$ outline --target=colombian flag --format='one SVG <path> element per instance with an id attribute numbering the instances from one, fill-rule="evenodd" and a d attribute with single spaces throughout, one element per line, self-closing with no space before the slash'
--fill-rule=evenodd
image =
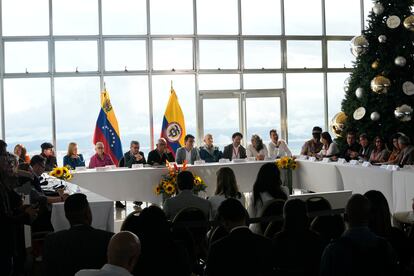
<path id="1" fill-rule="evenodd" d="M 119 129 L 117 120 L 115 114 L 114 110 L 111 104 L 109 94 L 106 89 L 100 94 L 101 102 L 101 107 L 99 115 L 97 121 L 96 125 L 93 139 L 93 143 L 102 142 L 105 148 L 105 153 L 109 154 L 116 166 L 123 155 Z"/>
<path id="2" fill-rule="evenodd" d="M 173 88 L 171 87 L 170 95 L 168 103 L 165 112 L 162 125 L 161 136 L 166 139 L 168 148 L 172 153 L 175 157 L 176 150 L 180 147 L 184 145 L 184 138 L 186 134 L 184 116 L 180 106 L 178 100 L 177 96 Z"/>

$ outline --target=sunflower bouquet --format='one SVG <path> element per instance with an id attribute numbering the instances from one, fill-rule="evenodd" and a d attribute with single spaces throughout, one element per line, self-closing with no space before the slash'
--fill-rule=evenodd
<path id="1" fill-rule="evenodd" d="M 70 172 L 69 168 L 65 166 L 61 167 L 56 167 L 48 174 L 51 176 L 61 180 L 67 181 L 71 179 L 72 179 L 72 175 Z"/>
<path id="2" fill-rule="evenodd" d="M 276 159 L 276 164 L 279 169 L 286 169 L 295 170 L 297 167 L 297 163 L 295 159 L 291 157 L 285 156 L 281 158 L 277 160 Z"/>

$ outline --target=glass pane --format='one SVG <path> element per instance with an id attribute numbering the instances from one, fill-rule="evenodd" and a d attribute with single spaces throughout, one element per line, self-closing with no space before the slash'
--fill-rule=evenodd
<path id="1" fill-rule="evenodd" d="M 67 147 L 70 142 L 76 142 L 78 145 L 78 152 L 83 155 L 88 166 L 90 158 L 94 153 L 93 140 L 93 136 L 100 108 L 100 82 L 98 77 L 79 77 L 77 78 L 55 78 L 56 121 L 57 149 L 57 153 L 58 163 L 63 164 L 63 157 L 67 152 Z M 113 105 L 116 112 L 118 110 L 117 106 Z M 70 113 L 68 109 L 68 104 L 70 104 Z M 109 89 L 110 96 L 112 96 L 111 90 Z"/>
<path id="2" fill-rule="evenodd" d="M 280 47 L 280 41 L 264 40 L 257 41 L 245 40 L 244 43 L 244 67 L 247 69 L 266 69 L 281 68 Z"/>
<path id="3" fill-rule="evenodd" d="M 153 40 L 153 66 L 154 70 L 161 70 L 184 69 L 193 69 L 193 57 L 192 40 Z"/>
<path id="4" fill-rule="evenodd" d="M 98 1 L 94 0 L 73 0 L 69 1 L 53 1 L 53 33 L 56 35 L 89 35 L 98 34 L 99 31 L 98 26 Z"/>
<path id="5" fill-rule="evenodd" d="M 36 72 L 48 72 L 48 43 L 45 41 L 38 41 L 34 42 L 5 42 L 5 73 L 23 73 L 27 72 L 31 73 Z"/>
<path id="6" fill-rule="evenodd" d="M 237 0 L 228 0 L 224 1 L 220 0 L 197 0 L 197 28 L 199 34 L 238 34 L 238 9 Z"/>
<path id="7" fill-rule="evenodd" d="M 247 89 L 262 89 L 283 88 L 283 83 L 282 74 L 272 74 L 267 73 L 265 74 L 244 74 L 243 78 L 244 84 L 244 88 Z"/>
<path id="8" fill-rule="evenodd" d="M 305 74 L 287 74 L 287 97 L 289 145 L 293 154 L 299 154 L 303 143 L 311 138 L 311 134 L 313 126 L 319 126 L 324 128 L 324 104 L 323 81 L 323 73 L 307 73 Z"/>
<path id="9" fill-rule="evenodd" d="M 46 141 L 51 142 L 52 138 L 51 103 L 50 78 L 32 78 L 30 79 L 4 79 L 5 122 L 6 140 L 8 144 L 8 150 L 12 151 L 14 147 L 17 143 L 22 143 L 27 149 L 29 155 L 40 154 L 40 144 Z"/>
<path id="10" fill-rule="evenodd" d="M 184 116 L 187 134 L 192 134 L 196 137 L 196 112 L 195 107 L 196 103 L 195 94 L 195 79 L 193 75 L 160 75 L 152 77 L 153 99 L 154 132 L 155 143 L 160 136 L 163 118 L 169 97 L 170 91 L 171 81 L 173 81 L 173 86 L 178 97 L 179 103 L 183 112 Z"/>
<path id="11" fill-rule="evenodd" d="M 102 0 L 102 22 L 103 34 L 108 35 L 126 35 L 145 34 L 147 33 L 146 14 L 146 0 L 124 0 L 120 1 L 116 0 Z"/>
<path id="12" fill-rule="evenodd" d="M 241 4 L 242 18 L 242 30 L 244 35 L 276 35 L 281 34 L 281 17 L 280 6 L 281 8 L 280 0 L 242 0 Z"/>
<path id="13" fill-rule="evenodd" d="M 213 90 L 234 89 L 240 89 L 240 78 L 238 74 L 202 74 L 200 75 L 199 76 L 199 89 L 202 90 Z"/>
<path id="14" fill-rule="evenodd" d="M 320 41 L 287 41 L 287 62 L 288 68 L 322 68 L 322 53 L 321 55 L 322 50 Z"/>
<path id="15" fill-rule="evenodd" d="M 84 71 L 98 71 L 98 62 L 97 41 L 57 41 L 55 44 L 56 66 L 56 71 L 61 72 L 75 72 L 77 69 L 79 72 Z"/>
<path id="16" fill-rule="evenodd" d="M 204 133 L 205 134 L 209 133 L 213 135 L 215 145 L 220 147 L 221 151 L 227 145 L 231 143 L 231 138 L 233 133 L 239 131 L 239 100 L 231 98 L 232 99 L 203 99 L 203 111 Z M 223 112 L 224 109 L 227 112 Z"/>
<path id="17" fill-rule="evenodd" d="M 290 0 L 288 1 L 284 1 L 285 9 L 285 26 L 286 34 L 293 35 L 322 35 L 322 15 L 321 0 Z"/>
<path id="18" fill-rule="evenodd" d="M 193 25 L 193 0 L 172 0 L 168 1 L 162 0 L 150 0 L 151 16 L 151 34 L 194 34 Z"/>
<path id="19" fill-rule="evenodd" d="M 35 1 L 31 0 L 2 0 L 2 31 L 4 36 L 24 36 L 49 35 L 49 17 L 48 0 L 39 0 Z"/>
<path id="20" fill-rule="evenodd" d="M 328 35 L 356 35 L 361 32 L 360 11 L 360 0 L 349 0 L 344 3 L 344 1 L 338 0 L 329 0 L 325 1 L 326 13 L 326 31 Z"/>
<path id="21" fill-rule="evenodd" d="M 348 41 L 328 41 L 328 67 L 331 68 L 351 68 L 353 67 L 352 62 L 354 62 L 355 58 L 352 54 L 350 50 L 350 42 Z"/>
<path id="22" fill-rule="evenodd" d="M 200 69 L 238 69 L 238 58 L 237 41 L 225 40 L 203 40 L 199 41 L 200 55 Z"/>
<path id="23" fill-rule="evenodd" d="M 150 149 L 150 137 L 149 114 L 149 106 L 148 79 L 146 76 L 132 76 L 130 77 L 105 77 L 106 86 L 110 94 L 112 103 L 115 109 L 120 131 L 123 148 L 124 152 L 128 151 L 130 146 L 130 141 L 137 140 L 140 142 L 140 151 L 143 151 L 146 157 Z"/>
<path id="24" fill-rule="evenodd" d="M 124 71 L 125 69 L 129 71 L 136 70 L 146 70 L 146 41 L 142 40 L 127 40 L 123 41 L 105 41 L 105 71 Z"/>
<path id="25" fill-rule="evenodd" d="M 247 132 L 247 136 L 245 140 L 246 144 L 250 144 L 251 137 L 254 133 L 260 136 L 266 145 L 270 142 L 270 138 L 269 133 L 270 129 L 277 129 L 280 135 L 280 98 L 276 97 L 266 97 L 264 98 L 247 98 L 246 101 Z M 264 113 L 267 116 L 263 116 Z"/>
<path id="26" fill-rule="evenodd" d="M 336 114 L 341 111 L 341 103 L 345 96 L 345 93 L 343 88 L 344 84 L 344 80 L 348 77 L 349 77 L 349 73 L 330 73 L 326 76 L 328 76 L 328 118 L 329 122 L 333 117 Z"/>
<path id="27" fill-rule="evenodd" d="M 372 11 L 373 5 L 374 7 L 374 2 L 371 0 L 364 0 L 364 25 L 366 30 L 368 23 L 366 22 L 370 19 L 368 17 Z"/>

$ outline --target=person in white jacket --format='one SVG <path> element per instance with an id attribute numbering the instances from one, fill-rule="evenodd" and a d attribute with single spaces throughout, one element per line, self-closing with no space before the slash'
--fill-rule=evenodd
<path id="1" fill-rule="evenodd" d="M 281 139 L 280 140 L 276 129 L 271 129 L 269 133 L 271 141 L 268 146 L 268 157 L 272 159 L 276 159 L 285 156 L 291 157 L 293 155 L 292 154 L 287 144 L 284 140 Z"/>

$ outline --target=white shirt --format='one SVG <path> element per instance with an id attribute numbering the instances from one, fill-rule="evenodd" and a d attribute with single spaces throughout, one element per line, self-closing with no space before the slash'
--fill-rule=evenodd
<path id="1" fill-rule="evenodd" d="M 187 164 L 191 164 L 191 156 L 192 150 L 188 151 L 189 150 L 185 149 L 186 155 L 186 159 L 185 159 L 187 162 Z"/>
<path id="2" fill-rule="evenodd" d="M 133 276 L 129 271 L 122 267 L 117 266 L 109 264 L 105 264 L 100 270 L 98 269 L 85 269 L 81 270 L 74 275 L 76 276 Z"/>
<path id="3" fill-rule="evenodd" d="M 214 219 L 217 212 L 217 210 L 221 203 L 227 199 L 224 195 L 215 195 L 208 198 L 211 204 L 211 218 Z M 241 193 L 241 197 L 236 199 L 240 201 L 244 208 L 245 206 L 245 198 L 243 193 Z"/>
<path id="4" fill-rule="evenodd" d="M 339 151 L 338 147 L 336 143 L 332 142 L 329 146 L 328 150 L 327 148 L 326 150 L 324 145 L 322 149 L 319 153 L 320 157 L 321 155 L 322 157 L 335 155 L 339 153 Z"/>
<path id="5" fill-rule="evenodd" d="M 277 145 L 271 141 L 268 146 L 268 150 L 269 158 L 274 159 L 278 158 L 279 157 L 287 156 L 291 157 L 292 155 L 292 154 L 285 141 L 280 139 L 278 141 L 280 142 L 279 147 L 275 146 Z"/>
<path id="6" fill-rule="evenodd" d="M 240 158 L 240 154 L 239 152 L 240 144 L 236 149 L 236 146 L 235 148 L 233 144 L 232 160 L 233 159 L 238 159 Z"/>
<path id="7" fill-rule="evenodd" d="M 264 155 L 262 156 L 266 157 L 268 156 L 268 152 L 266 147 L 267 146 L 263 144 L 263 148 L 259 151 L 258 151 L 254 148 L 252 144 L 250 144 L 247 149 L 247 154 L 246 152 L 247 157 L 255 157 L 260 154 L 260 155 Z"/>

